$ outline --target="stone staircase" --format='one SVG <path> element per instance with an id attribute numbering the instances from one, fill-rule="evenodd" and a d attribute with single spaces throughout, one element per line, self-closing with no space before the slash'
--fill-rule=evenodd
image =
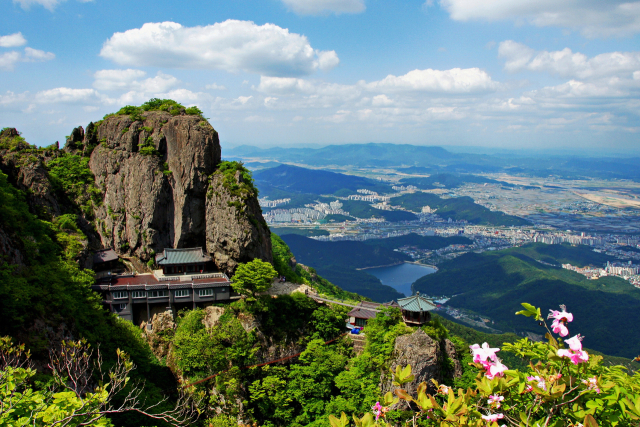
<path id="1" fill-rule="evenodd" d="M 366 337 L 365 335 L 361 333 L 362 334 L 349 334 L 348 336 L 353 342 L 354 346 L 354 350 L 356 354 L 360 354 L 363 352 L 366 342 Z"/>

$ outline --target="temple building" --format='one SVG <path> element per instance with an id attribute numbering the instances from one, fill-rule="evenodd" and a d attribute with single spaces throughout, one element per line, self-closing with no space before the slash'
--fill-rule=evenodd
<path id="1" fill-rule="evenodd" d="M 378 312 L 385 308 L 392 307 L 400 309 L 405 323 L 410 326 L 416 326 L 424 324 L 431 320 L 431 316 L 430 312 L 436 308 L 435 304 L 429 300 L 420 296 L 418 291 L 416 295 L 383 304 L 372 302 L 361 302 L 346 315 L 349 316 L 347 324 L 347 328 L 360 327 L 364 327 L 369 318 L 375 318 Z"/>
<path id="2" fill-rule="evenodd" d="M 163 274 L 183 274 L 199 272 L 201 273 L 206 271 L 212 261 L 211 257 L 199 248 L 170 249 L 166 249 L 162 252 L 156 255 L 155 260 L 157 265 L 161 267 Z"/>
<path id="3" fill-rule="evenodd" d="M 366 321 L 370 318 L 375 318 L 377 314 L 383 308 L 391 307 L 400 308 L 400 307 L 396 301 L 394 301 L 382 304 L 373 302 L 362 301 L 346 315 L 349 316 L 349 327 L 363 327 L 366 325 Z"/>
<path id="4" fill-rule="evenodd" d="M 175 315 L 178 310 L 205 307 L 215 302 L 229 302 L 240 297 L 232 291 L 230 280 L 224 273 L 215 271 L 211 257 L 200 248 L 189 248 L 185 249 L 166 249 L 156 256 L 156 263 L 162 268 L 145 274 L 108 275 L 98 279 L 93 289 L 102 293 L 104 299 L 103 302 L 111 312 L 117 313 L 121 318 L 140 324 L 144 321 L 148 322 L 156 314 L 169 310 Z"/>
<path id="5" fill-rule="evenodd" d="M 423 297 L 421 297 L 419 291 L 416 294 L 406 298 L 402 298 L 397 300 L 401 310 L 404 322 L 410 326 L 421 325 L 431 321 L 431 316 L 430 311 L 434 310 L 436 306 L 433 302 Z"/>

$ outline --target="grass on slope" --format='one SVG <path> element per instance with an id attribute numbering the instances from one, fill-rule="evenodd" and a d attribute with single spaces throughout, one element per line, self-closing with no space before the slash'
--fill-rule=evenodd
<path id="1" fill-rule="evenodd" d="M 443 199 L 433 194 L 427 193 L 417 192 L 392 198 L 390 204 L 396 206 L 400 206 L 408 210 L 415 212 L 420 212 L 423 206 L 429 206 L 433 209 L 436 209 L 436 213 L 443 218 L 451 218 L 455 220 L 465 220 L 472 224 L 504 226 L 518 226 L 531 224 L 526 220 L 515 216 L 507 215 L 503 212 L 493 211 L 475 203 L 471 197 L 459 197 L 447 199 Z"/>
<path id="2" fill-rule="evenodd" d="M 621 279 L 613 277 L 590 280 L 575 272 L 542 264 L 530 257 L 518 252 L 541 250 L 534 245 L 528 245 L 524 249 L 518 248 L 480 254 L 469 253 L 440 265 L 437 273 L 423 277 L 414 283 L 414 290 L 430 294 L 456 295 L 447 303 L 453 307 L 465 308 L 492 318 L 496 323 L 495 327 L 504 331 L 528 331 L 542 333 L 539 329 L 526 318 L 512 315 L 520 309 L 520 302 L 527 302 L 543 308 L 543 310 L 556 309 L 561 304 L 565 304 L 574 315 L 574 321 L 570 326 L 571 332 L 585 335 L 585 346 L 614 356 L 633 357 L 640 353 L 640 331 L 633 327 L 640 322 L 640 291 Z M 582 255 L 580 248 L 563 247 L 566 260 L 579 261 Z"/>
<path id="3" fill-rule="evenodd" d="M 280 276 L 285 276 L 288 281 L 296 283 L 305 283 L 313 286 L 321 293 L 330 296 L 345 300 L 361 300 L 365 298 L 355 293 L 346 291 L 328 280 L 317 274 L 315 269 L 308 266 L 304 267 L 299 264 L 294 264 L 295 257 L 285 242 L 277 235 L 273 233 L 271 233 L 271 240 L 273 253 L 274 267 Z"/>

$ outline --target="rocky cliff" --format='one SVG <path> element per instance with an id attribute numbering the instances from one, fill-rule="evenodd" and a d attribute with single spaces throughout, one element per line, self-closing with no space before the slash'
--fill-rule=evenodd
<path id="1" fill-rule="evenodd" d="M 200 246 L 208 250 L 220 270 L 232 275 L 238 263 L 257 258 L 272 262 L 270 232 L 263 218 L 251 179 L 240 165 L 221 161 L 218 135 L 211 125 L 199 115 L 187 114 L 183 111 L 149 111 L 105 116 L 104 120 L 73 129 L 62 151 L 55 146 L 39 149 L 26 143 L 15 129 L 4 129 L 0 138 L 0 169 L 9 176 L 10 183 L 25 192 L 32 212 L 48 220 L 68 212 L 78 213 L 80 226 L 88 237 L 93 248 L 113 248 L 121 257 L 131 260 L 138 269 L 146 269 L 145 264 L 163 249 Z M 69 185 L 55 178 L 51 166 L 54 162 L 58 169 L 82 163 L 82 173 L 88 174 L 90 183 L 69 192 Z M 65 179 L 73 182 L 74 175 L 70 174 Z M 220 171 L 230 164 L 233 170 Z"/>
<path id="2" fill-rule="evenodd" d="M 434 384 L 429 380 L 434 379 L 441 383 L 446 379 L 460 377 L 462 373 L 462 368 L 453 343 L 447 339 L 438 342 L 430 337 L 421 329 L 417 329 L 414 333 L 398 337 L 396 340 L 393 354 L 389 364 L 390 372 L 395 372 L 396 366 L 400 366 L 403 368 L 407 365 L 411 365 L 414 380 L 402 386 L 411 395 L 416 395 L 418 385 L 423 382 L 427 383 L 427 391 L 432 394 L 436 392 Z M 381 376 L 381 389 L 383 394 L 396 388 L 392 385 L 392 376 L 384 372 Z M 402 407 L 406 406 L 406 401 L 398 404 Z"/>

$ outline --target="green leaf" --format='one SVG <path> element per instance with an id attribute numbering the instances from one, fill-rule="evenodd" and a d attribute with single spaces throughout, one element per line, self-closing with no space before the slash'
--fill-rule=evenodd
<path id="1" fill-rule="evenodd" d="M 583 423 L 584 427 L 598 427 L 598 424 L 592 415 L 586 415 Z"/>

